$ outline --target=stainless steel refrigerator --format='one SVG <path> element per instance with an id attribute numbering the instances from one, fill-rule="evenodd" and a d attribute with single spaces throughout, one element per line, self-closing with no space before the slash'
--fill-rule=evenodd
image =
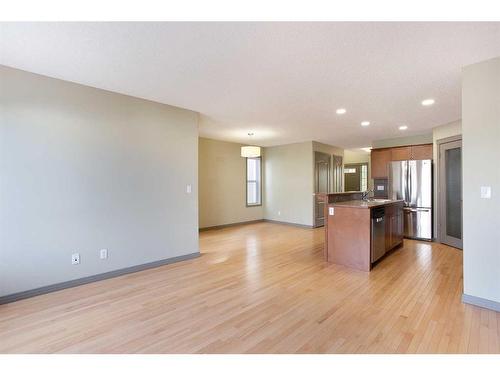
<path id="1" fill-rule="evenodd" d="M 432 201 L 432 160 L 409 160 L 405 161 L 396 161 L 390 163 L 389 178 L 389 198 L 394 199 L 404 199 L 404 205 L 403 212 L 404 214 L 404 233 L 405 237 L 419 239 L 432 240 L 432 218 L 433 214 Z"/>

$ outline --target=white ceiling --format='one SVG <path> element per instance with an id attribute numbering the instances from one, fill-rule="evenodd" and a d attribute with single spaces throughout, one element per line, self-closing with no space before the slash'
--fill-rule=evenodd
<path id="1" fill-rule="evenodd" d="M 201 113 L 200 134 L 207 137 L 248 143 L 248 132 L 255 132 L 252 142 L 263 146 L 310 140 L 315 140 L 343 147 L 360 147 L 370 145 L 372 140 L 429 132 L 432 127 L 459 119 L 461 115 L 461 67 L 476 62 L 500 55 L 500 23 L 169 23 L 0 23 L 0 64 L 79 83 L 194 110 Z M 420 105 L 421 100 L 430 97 L 436 99 L 436 105 L 427 108 Z M 346 107 L 347 113 L 341 117 L 334 113 L 338 107 Z M 372 125 L 364 129 L 359 125 L 362 120 L 369 120 Z M 403 123 L 410 128 L 404 133 L 396 128 Z"/>

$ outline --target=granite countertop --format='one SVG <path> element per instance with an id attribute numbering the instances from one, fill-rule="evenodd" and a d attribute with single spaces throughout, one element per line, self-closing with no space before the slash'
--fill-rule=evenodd
<path id="1" fill-rule="evenodd" d="M 375 200 L 371 201 L 355 200 L 352 200 L 348 201 L 332 203 L 331 202 L 330 206 L 337 207 L 361 208 L 372 208 L 377 207 L 403 202 L 403 200 L 381 200 L 379 201 Z"/>
<path id="2" fill-rule="evenodd" d="M 361 194 L 364 192 L 360 191 L 348 191 L 344 192 L 336 192 L 322 193 L 320 194 L 331 195 L 344 195 L 357 194 Z"/>

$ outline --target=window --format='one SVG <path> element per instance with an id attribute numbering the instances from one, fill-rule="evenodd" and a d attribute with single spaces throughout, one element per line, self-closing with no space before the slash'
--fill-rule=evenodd
<path id="1" fill-rule="evenodd" d="M 247 158 L 246 161 L 247 165 L 246 188 L 246 206 L 256 206 L 261 205 L 261 157 L 255 158 Z"/>
<path id="2" fill-rule="evenodd" d="M 367 164 L 363 164 L 362 166 L 361 164 L 361 187 L 360 191 L 367 191 L 368 189 L 367 182 L 368 184 L 368 166 Z"/>

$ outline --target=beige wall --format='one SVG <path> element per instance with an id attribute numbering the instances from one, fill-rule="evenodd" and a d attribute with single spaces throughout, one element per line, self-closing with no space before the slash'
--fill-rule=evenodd
<path id="1" fill-rule="evenodd" d="M 461 119 L 441 126 L 435 127 L 433 130 L 433 157 L 434 165 L 433 176 L 434 180 L 433 184 L 434 204 L 433 214 L 434 230 L 434 237 L 437 238 L 438 236 L 438 226 L 437 226 L 439 218 L 438 214 L 440 205 L 440 201 L 437 187 L 438 185 L 437 177 L 437 173 L 439 166 L 437 141 L 450 137 L 460 135 L 462 134 L 462 128 Z"/>
<path id="2" fill-rule="evenodd" d="M 344 156 L 344 151 L 342 148 L 330 145 L 315 141 L 312 142 L 313 151 L 316 151 L 326 153 L 332 155 Z"/>
<path id="3" fill-rule="evenodd" d="M 500 309 L 500 142 L 500 57 L 465 67 L 463 71 L 462 96 L 463 165 L 463 196 L 464 276 L 464 294 L 491 301 Z M 492 191 L 491 199 L 481 199 L 480 194 L 480 186 L 490 186 Z"/>
<path id="4" fill-rule="evenodd" d="M 343 150 L 337 147 L 311 141 L 263 148 L 263 205 L 258 207 L 246 207 L 245 202 L 245 159 L 240 157 L 240 144 L 203 138 L 199 138 L 199 222 L 200 228 L 264 219 L 279 221 L 309 226 L 313 226 L 314 158 L 314 151 L 320 151 L 330 154 L 343 155 Z"/>
<path id="5" fill-rule="evenodd" d="M 264 187 L 265 219 L 281 221 L 309 226 L 313 226 L 313 143 L 311 141 L 299 143 L 270 147 L 265 148 L 265 182 Z"/>
<path id="6" fill-rule="evenodd" d="M 197 195 L 198 134 L 196 113 L 182 109 L 0 66 L 0 296 L 156 261 L 198 252 L 198 208 Z M 80 253 L 82 263 L 72 266 L 70 258 L 73 253 Z M 99 260 L 99 250 L 108 249 L 109 259 Z M 193 186 L 192 194 L 187 193 L 187 184 Z"/>
<path id="7" fill-rule="evenodd" d="M 203 228 L 215 226 L 263 219 L 264 215 L 263 206 L 251 207 L 246 207 L 246 192 L 245 177 L 246 169 L 245 158 L 240 156 L 240 144 L 203 138 L 199 138 L 199 227 Z"/>
<path id="8" fill-rule="evenodd" d="M 433 142 L 433 137 L 432 133 L 428 133 L 428 134 L 412 136 L 394 138 L 388 139 L 376 140 L 372 142 L 372 148 L 379 148 L 392 147 L 412 145 L 419 144 L 427 144 Z"/>
<path id="9" fill-rule="evenodd" d="M 361 150 L 353 150 L 347 149 L 345 150 L 344 151 L 344 164 L 359 163 L 370 163 L 370 152 L 368 152 Z"/>

